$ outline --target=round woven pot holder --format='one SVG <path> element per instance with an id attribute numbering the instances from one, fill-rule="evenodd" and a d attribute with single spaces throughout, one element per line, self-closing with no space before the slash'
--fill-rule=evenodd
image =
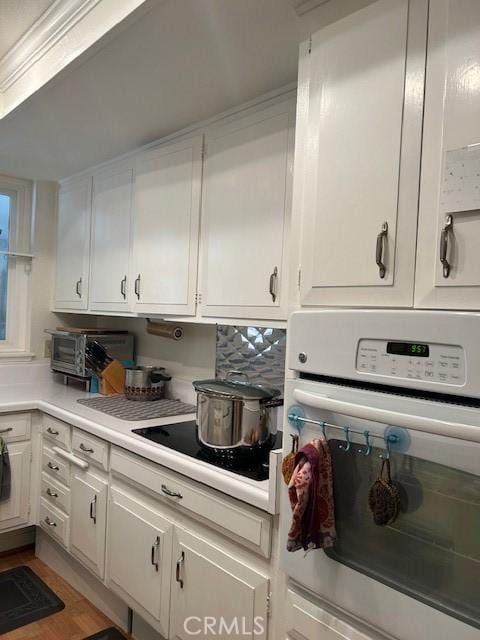
<path id="1" fill-rule="evenodd" d="M 291 452 L 287 454 L 284 458 L 282 462 L 282 473 L 285 483 L 288 485 L 295 469 L 295 460 L 298 449 L 299 435 L 292 435 L 292 447 Z"/>
<path id="2" fill-rule="evenodd" d="M 376 525 L 383 526 L 390 524 L 396 519 L 399 509 L 399 494 L 391 479 L 390 462 L 387 458 L 382 463 L 378 477 L 372 485 L 369 491 L 368 501 L 369 507 Z"/>

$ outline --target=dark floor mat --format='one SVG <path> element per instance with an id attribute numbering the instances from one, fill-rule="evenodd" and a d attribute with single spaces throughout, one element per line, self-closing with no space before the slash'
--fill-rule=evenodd
<path id="1" fill-rule="evenodd" d="M 123 635 L 115 628 L 111 627 L 91 636 L 90 636 L 84 640 L 126 640 L 124 635 Z"/>
<path id="2" fill-rule="evenodd" d="M 64 609 L 65 605 L 47 585 L 27 566 L 20 566 L 0 573 L 0 635 L 48 616 Z"/>

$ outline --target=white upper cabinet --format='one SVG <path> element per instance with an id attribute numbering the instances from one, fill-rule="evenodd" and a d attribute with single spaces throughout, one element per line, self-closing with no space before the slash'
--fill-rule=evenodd
<path id="1" fill-rule="evenodd" d="M 56 274 L 54 307 L 60 309 L 88 309 L 88 288 L 90 245 L 91 199 L 91 177 L 83 177 L 62 184 L 59 191 L 57 222 L 56 251 Z"/>
<path id="2" fill-rule="evenodd" d="M 128 285 L 131 227 L 131 203 L 133 172 L 128 164 L 123 163 L 96 174 L 93 179 L 92 210 L 92 249 L 90 283 L 90 309 L 95 310 L 123 311 L 128 309 L 129 302 Z"/>
<path id="3" fill-rule="evenodd" d="M 427 13 L 427 2 L 419 0 L 380 0 L 316 32 L 301 54 L 300 71 L 301 85 L 297 138 L 303 147 L 296 150 L 297 167 L 303 174 L 296 177 L 295 202 L 303 213 L 300 298 L 303 305 L 412 306 L 420 156 Z"/>
<path id="4" fill-rule="evenodd" d="M 135 311 L 142 313 L 157 313 L 187 315 L 195 315 L 195 309 L 201 181 L 202 135 L 171 144 L 166 144 L 142 154 L 138 158 L 136 168 L 134 207 L 134 265 L 132 289 Z"/>
<path id="5" fill-rule="evenodd" d="M 223 125 L 212 128 L 206 135 L 203 196 L 202 209 L 200 309 L 202 316 L 271 319 L 287 318 L 287 251 L 285 245 L 291 202 L 292 155 L 294 122 L 294 100 L 287 100 L 268 107 L 257 108 L 247 115 L 237 116 Z"/>
<path id="6" fill-rule="evenodd" d="M 480 187 L 480 48 L 479 40 L 480 3 L 469 0 L 435 0 L 430 6 L 425 107 L 425 116 L 420 199 L 415 306 L 428 308 L 480 309 L 480 203 L 479 191 Z"/>

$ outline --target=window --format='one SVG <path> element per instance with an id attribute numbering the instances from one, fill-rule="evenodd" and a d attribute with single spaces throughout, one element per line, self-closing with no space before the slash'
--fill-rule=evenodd
<path id="1" fill-rule="evenodd" d="M 9 252 L 9 241 L 10 219 L 14 202 L 14 198 L 10 193 L 0 193 L 0 251 L 5 252 Z M 8 257 L 3 254 L 0 257 L 0 341 L 5 341 L 6 337 L 7 307 L 8 273 Z"/>
<path id="2" fill-rule="evenodd" d="M 0 176 L 0 357 L 28 356 L 29 340 L 29 279 L 32 257 L 30 253 L 31 229 L 31 182 L 8 177 Z"/>

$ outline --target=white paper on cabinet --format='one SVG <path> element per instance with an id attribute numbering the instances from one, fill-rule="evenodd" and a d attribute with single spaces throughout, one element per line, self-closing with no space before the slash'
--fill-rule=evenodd
<path id="1" fill-rule="evenodd" d="M 441 210 L 446 214 L 455 212 L 476 211 L 480 209 L 480 143 L 461 148 L 445 151 L 443 184 L 441 202 Z"/>

